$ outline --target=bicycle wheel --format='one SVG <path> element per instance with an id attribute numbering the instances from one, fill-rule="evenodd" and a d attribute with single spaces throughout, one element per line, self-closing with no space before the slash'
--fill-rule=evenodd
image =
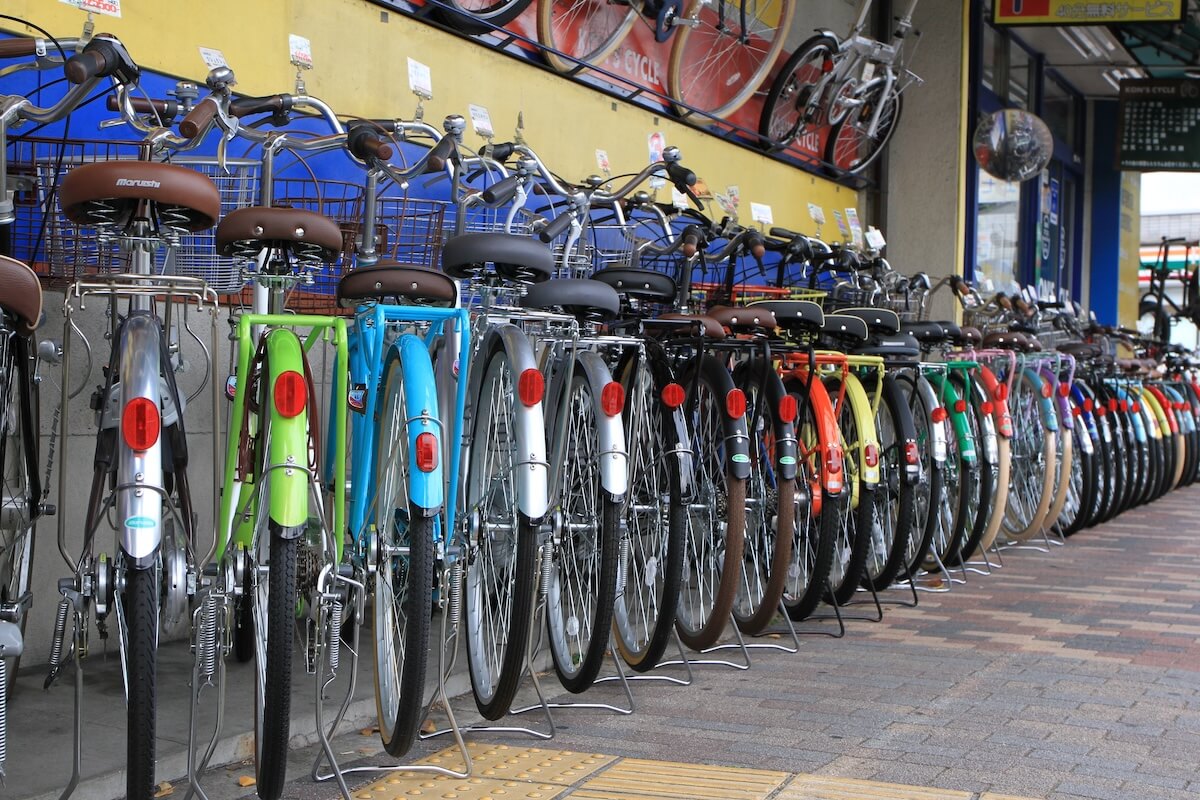
<path id="1" fill-rule="evenodd" d="M 939 522 L 938 509 L 945 505 L 944 490 L 944 442 L 940 445 L 942 460 L 938 459 L 936 451 L 941 432 L 932 418 L 932 411 L 937 405 L 935 396 L 927 380 L 916 371 L 907 370 L 898 377 L 898 385 L 913 419 L 919 463 L 919 474 L 914 490 L 914 511 L 913 532 L 905 552 L 905 575 L 910 579 L 919 575 L 928 556 Z"/>
<path id="2" fill-rule="evenodd" d="M 650 353 L 632 355 L 617 371 L 627 392 L 624 412 L 629 458 L 629 495 L 624 508 L 628 546 L 622 545 L 620 574 L 614 609 L 614 627 L 621 656 L 637 672 L 653 669 L 661 658 L 673 629 L 683 564 L 687 511 L 683 499 L 683 477 L 680 463 L 681 451 L 689 446 L 683 413 L 660 400 L 660 392 L 671 384 L 668 364 Z"/>
<path id="3" fill-rule="evenodd" d="M 936 523 L 930 550 L 930 558 L 924 567 L 930 571 L 936 571 L 940 567 L 959 564 L 961 550 L 966 534 L 972 498 L 978 491 L 978 465 L 976 460 L 966 457 L 964 450 L 967 442 L 961 442 L 949 417 L 939 422 L 946 442 L 946 457 L 944 465 L 942 502 L 935 510 Z"/>
<path id="4" fill-rule="evenodd" d="M 450 8 L 435 7 L 431 13 L 434 18 L 455 29 L 473 35 L 478 35 L 488 33 L 507 24 L 517 18 L 529 5 L 532 0 L 443 0 Z"/>
<path id="5" fill-rule="evenodd" d="M 749 426 L 751 471 L 746 490 L 746 523 L 741 575 L 733 607 L 734 619 L 740 630 L 753 634 L 761 633 L 778 611 L 786 584 L 792 544 L 795 515 L 796 478 L 783 478 L 783 471 L 795 465 L 784 464 L 780 444 L 795 439 L 792 421 L 781 418 L 780 405 L 785 395 L 779 375 L 760 359 L 739 364 L 734 373 L 735 383 L 747 397 L 746 419 L 754 423 Z"/>
<path id="6" fill-rule="evenodd" d="M 375 523 L 379 554 L 374 582 L 372 619 L 375 656 L 375 686 L 380 735 L 385 749 L 392 757 L 405 755 L 417 738 L 422 716 L 432 603 L 434 518 L 410 500 L 410 476 L 414 467 L 408 428 L 410 414 L 404 395 L 405 374 L 399 348 L 391 348 L 384 370 L 376 442 L 379 451 L 375 456 L 376 517 Z"/>
<path id="7" fill-rule="evenodd" d="M 156 663 L 160 582 L 158 564 L 147 568 L 137 568 L 132 558 L 124 556 L 125 585 L 122 595 L 122 609 L 125 617 L 127 658 L 127 756 L 126 797 L 146 800 L 153 797 L 157 789 L 155 782 L 156 720 Z"/>
<path id="8" fill-rule="evenodd" d="M 602 63 L 620 44 L 628 33 L 638 16 L 634 3 L 619 3 L 606 0 L 537 0 L 537 34 L 539 43 L 548 48 L 542 51 L 547 63 L 558 72 L 571 72 Z"/>
<path id="9" fill-rule="evenodd" d="M 1140 335 L 1146 338 L 1151 338 L 1161 343 L 1166 343 L 1170 342 L 1171 326 L 1171 319 L 1166 309 L 1154 298 L 1140 300 L 1138 310 L 1137 329 Z"/>
<path id="10" fill-rule="evenodd" d="M 824 492 L 822 478 L 824 446 L 820 439 L 815 403 L 793 392 L 798 411 L 796 424 L 797 450 L 797 510 L 795 515 L 791 556 L 783 598 L 784 608 L 792 620 L 804 620 L 813 613 L 827 588 L 834 552 L 834 543 L 838 528 L 837 497 Z M 824 392 L 824 386 L 815 379 L 810 388 L 810 392 Z M 829 406 L 827 397 L 822 407 Z"/>
<path id="11" fill-rule="evenodd" d="M 737 4 L 724 0 L 696 0 L 686 16 L 696 24 L 682 25 L 676 34 L 668 65 L 667 87 L 680 115 L 685 118 L 695 110 L 716 118 L 726 117 L 742 106 L 758 89 L 770 72 L 785 43 L 794 10 L 793 0 L 738 0 Z"/>
<path id="12" fill-rule="evenodd" d="M 849 400 L 844 398 L 838 411 L 838 426 L 841 437 L 841 462 L 845 488 L 836 505 L 838 516 L 834 558 L 829 580 L 834 601 L 841 606 L 850 601 L 863 578 L 869 548 L 874 508 L 874 493 L 863 477 L 860 462 L 862 445 L 859 421 Z M 830 395 L 836 396 L 839 379 L 830 379 Z"/>
<path id="13" fill-rule="evenodd" d="M 1057 450 L 1055 430 L 1047 430 L 1041 408 L 1043 379 L 1026 369 L 1020 373 L 1014 382 L 1009 399 L 1010 412 L 1012 416 L 1014 434 L 1010 443 L 1012 461 L 1010 489 L 1003 530 L 1007 538 L 1019 541 L 1026 540 L 1039 532 L 1052 498 L 1055 465 L 1054 461 Z"/>
<path id="14" fill-rule="evenodd" d="M 880 452 L 879 462 L 880 480 L 875 492 L 870 546 L 863 585 L 879 592 L 891 585 L 904 565 L 904 560 L 913 531 L 915 510 L 914 503 L 915 481 L 909 479 L 906 443 L 916 441 L 910 413 L 893 376 L 884 376 L 882 389 L 883 395 L 875 418 Z"/>
<path id="15" fill-rule="evenodd" d="M 611 497 L 601 484 L 600 465 L 602 450 L 599 427 L 602 380 L 584 366 L 584 352 L 576 364 L 566 400 L 562 447 L 552 447 L 552 452 L 561 452 L 563 461 L 553 466 L 560 480 L 558 498 L 563 521 L 545 602 L 550 649 L 558 679 L 569 692 L 580 693 L 592 685 L 602 665 L 612 626 L 617 576 L 617 556 L 621 503 Z"/>
<path id="16" fill-rule="evenodd" d="M 38 391 L 29 374 L 28 340 L 0 330 L 0 604 L 12 610 L 1 618 L 17 625 L 23 636 L 28 616 L 22 604 L 30 592 L 37 512 L 41 498 L 37 486 Z M 18 672 L 20 656 L 4 658 L 6 684 L 0 691 L 11 688 Z"/>
<path id="17" fill-rule="evenodd" d="M 975 479 L 968 488 L 964 510 L 965 518 L 965 529 L 961 546 L 950 558 L 947 566 L 957 566 L 977 551 L 983 539 L 990 520 L 998 475 L 997 455 L 994 445 L 996 436 L 992 419 L 983 413 L 982 404 L 988 402 L 981 381 L 974 378 L 969 380 L 960 374 L 956 374 L 951 378 L 965 403 L 964 416 L 975 449 Z M 988 453 L 989 440 L 994 444 Z"/>
<path id="18" fill-rule="evenodd" d="M 730 435 L 745 436 L 744 421 L 731 419 L 727 413 L 725 400 L 734 389 L 732 379 L 725 367 L 711 357 L 704 357 L 700 364 L 692 363 L 684 377 L 684 386 L 694 395 L 686 400 L 690 420 L 689 431 L 695 475 L 694 495 L 689 498 L 685 558 L 676 624 L 680 638 L 688 647 L 698 650 L 715 644 L 728 622 L 740 577 L 746 517 L 746 481 L 735 477 L 730 468 L 726 443 Z"/>
<path id="19" fill-rule="evenodd" d="M 759 133 L 769 141 L 785 147 L 806 135 L 817 132 L 827 121 L 825 105 L 819 96 L 815 96 L 818 82 L 826 73 L 826 66 L 831 65 L 838 50 L 838 41 L 826 35 L 817 35 L 804 42 L 787 60 L 770 87 L 760 116 Z"/>
<path id="20" fill-rule="evenodd" d="M 896 128 L 902 108 L 901 97 L 893 91 L 883 98 L 881 86 L 869 91 L 860 99 L 861 103 L 850 110 L 841 122 L 832 129 L 827 140 L 824 160 L 838 172 L 854 174 L 866 169 L 884 150 Z M 869 131 L 878 105 L 879 109 L 874 135 Z"/>
<path id="21" fill-rule="evenodd" d="M 482 365 L 484 371 L 474 409 L 466 493 L 466 503 L 471 539 L 465 585 L 466 640 L 469 671 L 477 706 L 482 716 L 493 720 L 505 715 L 511 705 L 522 670 L 530 629 L 536 577 L 537 532 L 533 522 L 518 507 L 519 438 L 515 381 L 511 362 L 505 350 L 496 348 Z"/>
<path id="22" fill-rule="evenodd" d="M 1086 522 L 1089 509 L 1093 506 L 1095 489 L 1097 453 L 1097 443 L 1092 440 L 1087 419 L 1082 415 L 1082 396 L 1077 383 L 1071 397 L 1073 418 L 1072 436 L 1074 440 L 1074 455 L 1070 467 L 1066 498 L 1057 521 L 1064 535 L 1069 536 L 1077 532 Z"/>

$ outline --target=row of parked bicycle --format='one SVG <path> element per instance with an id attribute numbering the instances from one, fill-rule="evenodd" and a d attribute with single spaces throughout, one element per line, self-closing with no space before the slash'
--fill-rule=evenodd
<path id="1" fill-rule="evenodd" d="M 96 421 L 94 473 L 80 532 L 58 508 L 58 548 L 66 564 L 47 680 L 73 668 L 79 712 L 90 632 L 117 628 L 128 710 L 127 797 L 153 797 L 159 633 L 187 633 L 194 653 L 188 785 L 197 795 L 220 732 L 226 658 L 255 662 L 255 768 L 259 797 L 279 798 L 285 782 L 295 653 L 322 690 L 340 676 L 349 689 L 331 724 L 317 711 L 326 760 L 337 767 L 329 738 L 350 703 L 361 627 L 370 623 L 381 738 L 389 755 L 404 756 L 418 738 L 432 684 L 443 692 L 461 638 L 478 711 L 492 721 L 505 716 L 542 640 L 564 688 L 582 693 L 595 683 L 610 645 L 635 672 L 656 670 L 675 635 L 693 651 L 717 645 L 731 623 L 750 636 L 869 591 L 988 568 L 999 546 L 1070 534 L 1197 478 L 1200 394 L 1183 353 L 1158 361 L 1113 359 L 1116 338 L 1066 304 L 1017 295 L 984 299 L 960 278 L 902 277 L 878 254 L 773 227 L 769 232 L 706 217 L 677 149 L 625 180 L 562 181 L 523 143 L 464 145 L 464 121 L 345 120 L 313 96 L 234 97 L 230 69 L 213 70 L 202 99 L 181 85 L 174 101 L 136 98 L 139 70 L 117 39 L 100 34 L 86 41 L 3 40 L 0 57 L 32 57 L 36 68 L 63 66 L 72 87 L 51 107 L 0 95 L 0 145 L 21 122 L 62 120 L 107 78 L 112 108 L 143 134 L 137 159 L 0 163 L 5 192 L 0 226 L 19 216 L 13 196 L 34 197 L 49 254 L 74 225 L 102 268 L 82 269 L 65 288 L 63 343 L 36 342 L 44 315 L 39 275 L 17 259 L 0 257 L 0 462 L 4 466 L 0 606 L 0 691 L 12 686 L 30 604 L 34 526 L 50 513 L 50 465 L 39 459 L 38 383 L 57 361 L 62 389 L 47 451 L 67 464 L 73 401 L 94 378 L 89 343 L 85 384 L 72 385 L 86 298 L 102 299 L 109 346 L 89 402 Z M 248 144 L 257 196 L 224 192 L 180 155 L 219 135 Z M 297 193 L 284 173 L 316 170 L 321 153 L 363 185 L 354 215 L 331 220 L 325 190 Z M 216 427 L 212 494 L 189 476 L 188 403 L 210 390 Z M 210 361 L 219 352 L 217 283 L 232 290 L 230 373 L 222 382 Z M 925 321 L 930 299 L 947 286 L 970 324 Z M 654 176 L 674 185 L 696 208 L 659 204 L 639 187 Z M 198 387 L 180 362 L 187 341 L 208 360 Z M 408 196 L 412 183 L 446 187 L 440 202 Z M 182 256 L 206 243 L 215 256 L 197 268 Z M 78 785 L 81 725 L 75 725 L 75 769 L 64 798 Z M 71 497 L 67 468 L 59 466 L 58 503 Z M 208 343 L 191 330 L 196 315 L 208 318 Z M 328 774 L 349 798 L 343 770 Z M 212 502 L 212 533 L 198 508 Z"/>

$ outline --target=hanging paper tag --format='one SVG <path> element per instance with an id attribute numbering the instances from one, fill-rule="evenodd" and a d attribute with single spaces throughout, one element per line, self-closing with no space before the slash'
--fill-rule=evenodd
<path id="1" fill-rule="evenodd" d="M 486 138 L 490 138 L 494 136 L 494 131 L 489 113 L 486 107 L 473 104 L 468 105 L 470 118 L 475 132 L 480 136 Z"/>
<path id="2" fill-rule="evenodd" d="M 59 1 L 91 13 L 95 13 L 119 18 L 122 16 L 121 11 L 121 4 L 120 0 L 61 0 Z"/>
<path id="3" fill-rule="evenodd" d="M 752 220 L 760 223 L 764 225 L 773 225 L 773 217 L 771 205 L 752 202 L 750 204 Z"/>
<path id="4" fill-rule="evenodd" d="M 881 250 L 885 247 L 886 242 L 880 230 L 873 226 L 869 226 L 865 235 L 866 243 L 875 250 Z"/>
<path id="5" fill-rule="evenodd" d="M 815 224 L 820 225 L 824 224 L 827 221 L 822 207 L 814 203 L 808 203 L 808 208 L 810 217 Z"/>
<path id="6" fill-rule="evenodd" d="M 409 84 L 412 92 L 425 99 L 433 98 L 431 71 L 428 66 L 409 57 L 407 60 Z"/>
<path id="7" fill-rule="evenodd" d="M 857 214 L 857 210 L 853 208 L 847 208 L 845 211 L 846 218 L 850 232 L 851 241 L 856 245 L 861 246 L 863 242 L 863 233 L 860 221 Z"/>
<path id="8" fill-rule="evenodd" d="M 200 56 L 209 70 L 228 66 L 224 56 L 221 50 L 213 48 L 199 47 Z"/>
<path id="9" fill-rule="evenodd" d="M 313 66 L 313 60 L 310 41 L 306 38 L 295 34 L 289 34 L 289 51 L 291 63 L 301 69 L 311 69 Z"/>

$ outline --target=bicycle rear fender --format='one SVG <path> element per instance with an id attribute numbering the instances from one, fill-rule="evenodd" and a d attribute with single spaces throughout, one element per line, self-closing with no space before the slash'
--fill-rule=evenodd
<path id="1" fill-rule="evenodd" d="M 932 385 L 924 373 L 916 375 L 912 380 L 915 387 L 914 391 L 920 396 L 922 403 L 930 412 L 941 405 Z M 948 447 L 944 425 L 934 424 L 930 421 L 929 429 L 932 436 L 932 456 L 934 461 L 939 464 L 944 464 L 946 460 Z"/>
<path id="2" fill-rule="evenodd" d="M 1073 426 L 1073 417 L 1070 410 L 1069 395 L 1069 388 L 1064 389 L 1065 384 L 1061 382 L 1059 377 L 1051 367 L 1045 366 L 1041 372 L 1042 379 L 1050 386 L 1051 396 L 1051 404 L 1055 409 L 1061 430 L 1071 430 Z"/>
<path id="3" fill-rule="evenodd" d="M 981 441 L 977 445 L 984 463 L 994 467 L 999 465 L 1000 456 L 997 432 L 993 415 L 980 413 L 979 417 L 980 435 Z M 977 409 L 981 407 L 983 403 L 990 402 L 988 393 L 981 381 L 976 380 L 971 382 L 971 391 L 974 396 L 973 401 Z"/>
<path id="4" fill-rule="evenodd" d="M 517 508 L 534 523 L 539 523 L 548 511 L 548 470 L 543 407 L 541 402 L 530 407 L 515 401 L 516 432 L 519 461 Z M 491 327 L 486 332 L 471 366 L 468 397 L 471 403 L 477 402 L 484 371 L 492 353 L 499 348 L 505 350 L 513 373 L 514 383 L 526 369 L 537 369 L 537 363 L 528 340 L 523 332 L 510 322 Z M 478 413 L 478 409 L 472 409 L 472 415 Z"/>
<path id="5" fill-rule="evenodd" d="M 796 378 L 788 382 L 788 389 L 800 396 L 800 403 L 808 402 L 812 407 L 816 425 L 818 460 L 816 471 L 820 476 L 822 488 L 827 495 L 839 496 L 845 487 L 842 471 L 831 473 L 827 466 L 835 456 L 831 452 L 831 448 L 840 446 L 840 434 L 831 399 L 823 382 L 815 376 L 811 382 L 807 400 L 800 394 L 804 387 L 804 379 Z"/>
<path id="6" fill-rule="evenodd" d="M 795 480 L 797 473 L 797 436 L 794 421 L 785 422 L 776 414 L 777 423 L 775 432 L 776 466 L 780 478 L 784 480 Z M 776 409 L 780 408 L 780 403 L 786 395 L 782 381 L 770 365 L 766 365 L 766 400 Z M 761 360 L 757 360 L 756 365 L 761 364 Z"/>
<path id="7" fill-rule="evenodd" d="M 1144 387 L 1143 393 L 1148 392 L 1153 396 L 1157 403 L 1158 407 L 1157 413 L 1160 419 L 1160 422 L 1165 421 L 1171 434 L 1178 434 L 1180 431 L 1180 426 L 1173 409 L 1170 401 L 1160 387 L 1151 385 Z"/>
<path id="8" fill-rule="evenodd" d="M 161 541 L 162 510 L 164 498 L 162 462 L 162 430 L 160 425 L 158 437 L 150 448 L 144 451 L 135 451 L 125 444 L 123 436 L 118 435 L 117 508 L 121 547 L 139 569 L 147 567 L 154 563 Z M 146 398 L 161 412 L 160 377 L 161 330 L 158 320 L 150 314 L 132 314 L 121 327 L 119 351 L 123 356 L 120 365 L 120 407 L 122 411 L 136 398 Z"/>
<path id="9" fill-rule="evenodd" d="M 1047 431 L 1055 432 L 1059 431 L 1058 416 L 1053 404 L 1054 385 L 1048 382 L 1044 376 L 1032 368 L 1025 368 L 1024 373 L 1034 385 L 1039 388 L 1037 395 L 1039 412 L 1045 427 Z M 1050 391 L 1045 391 L 1048 386 Z"/>
<path id="10" fill-rule="evenodd" d="M 1002 384 L 991 369 L 981 364 L 977 371 L 977 379 L 983 384 L 993 408 L 992 416 L 994 420 L 997 434 L 1006 439 L 1011 438 L 1013 434 L 1012 421 L 1007 402 L 1007 391 L 999 388 Z"/>
<path id="11" fill-rule="evenodd" d="M 294 371 L 305 376 L 305 360 L 303 348 L 297 335 L 289 329 L 276 328 L 268 332 L 266 346 L 266 362 L 269 372 L 259 380 L 268 380 L 272 401 L 269 409 L 264 409 L 270 413 L 269 474 L 265 477 L 268 482 L 270 519 L 283 529 L 300 530 L 307 524 L 308 516 L 309 467 L 308 418 L 315 398 L 309 398 L 303 411 L 295 416 L 286 417 L 279 413 L 274 403 L 273 390 L 277 379 L 283 372 Z"/>
<path id="12" fill-rule="evenodd" d="M 1149 424 L 1141 414 L 1135 414 L 1130 411 L 1126 414 L 1126 418 L 1133 430 L 1135 441 L 1139 444 L 1147 444 L 1152 435 Z M 1115 398 L 1112 402 L 1118 405 L 1123 401 L 1129 409 L 1130 396 L 1124 387 L 1114 387 Z"/>
<path id="13" fill-rule="evenodd" d="M 606 415 L 600 406 L 600 397 L 593 398 L 597 422 L 600 453 L 600 471 L 601 485 L 614 501 L 622 501 L 628 489 L 628 453 L 625 440 L 623 419 L 620 413 L 613 416 Z M 584 350 L 577 353 L 577 368 L 585 371 L 592 386 L 602 388 L 613 381 L 611 373 L 597 352 Z"/>
<path id="14" fill-rule="evenodd" d="M 852 372 L 846 376 L 846 399 L 850 403 L 858 424 L 860 437 L 858 461 L 861 466 L 863 479 L 869 485 L 879 484 L 880 475 L 878 465 L 879 445 L 871 400 L 857 375 Z M 874 446 L 877 460 L 875 466 L 869 466 L 866 461 L 867 447 Z"/>
<path id="15" fill-rule="evenodd" d="M 1094 443 L 1100 440 L 1100 431 L 1093 412 L 1087 410 L 1086 405 L 1087 401 L 1091 399 L 1089 395 L 1085 394 L 1080 381 L 1076 381 L 1071 385 L 1070 394 L 1074 406 L 1072 413 L 1080 424 L 1084 426 L 1087 436 L 1080 437 L 1083 448 L 1086 452 L 1091 453 L 1095 450 Z"/>
<path id="16" fill-rule="evenodd" d="M 882 384 L 882 402 L 887 403 L 891 409 L 907 408 L 907 404 L 895 376 L 891 374 L 884 374 Z M 909 443 L 916 444 L 917 438 L 915 426 L 910 414 L 900 414 L 898 420 L 900 429 L 896 432 L 901 445 L 901 456 L 903 459 Z M 920 466 L 919 458 L 916 464 L 909 464 L 905 461 L 904 477 L 906 482 L 910 484 L 916 484 L 920 477 Z M 893 413 L 893 419 L 897 420 L 897 415 Z"/>
<path id="17" fill-rule="evenodd" d="M 731 477 L 744 481 L 750 477 L 751 463 L 749 452 L 749 438 L 744 415 L 735 419 L 725 413 L 724 402 L 729 392 L 735 388 L 731 374 L 724 364 L 712 356 L 706 355 L 699 361 L 693 359 L 690 364 L 690 369 L 710 370 L 721 382 L 721 397 L 716 399 L 722 404 L 721 415 L 726 459 Z M 693 382 L 693 376 L 688 374 L 685 388 L 690 390 Z M 696 401 L 690 398 L 686 406 L 691 407 Z"/>
<path id="18" fill-rule="evenodd" d="M 952 381 L 948 380 L 948 376 L 941 373 L 930 373 L 926 378 L 936 391 L 938 396 L 943 400 L 954 434 L 959 453 L 963 460 L 970 463 L 974 463 L 978 460 L 974 439 L 967 421 L 965 411 L 957 411 L 958 401 L 962 399 Z"/>
<path id="19" fill-rule="evenodd" d="M 399 356 L 404 373 L 403 390 L 409 418 L 407 422 L 408 452 L 415 455 L 418 435 L 431 432 L 439 439 L 436 452 L 440 455 L 444 430 L 439 418 L 437 385 L 428 349 L 423 339 L 414 334 L 403 334 L 394 346 L 399 349 Z M 444 501 L 443 464 L 439 456 L 432 471 L 426 472 L 419 469 L 410 470 L 408 484 L 410 502 L 424 511 L 426 516 L 433 516 L 442 508 Z M 377 449 L 388 453 L 393 443 L 377 442 Z"/>

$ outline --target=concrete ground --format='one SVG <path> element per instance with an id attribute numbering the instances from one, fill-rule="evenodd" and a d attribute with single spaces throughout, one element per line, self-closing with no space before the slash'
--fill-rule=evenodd
<path id="1" fill-rule="evenodd" d="M 1048 551 L 1010 550 L 1003 553 L 1003 567 L 942 594 L 922 593 L 919 608 L 887 607 L 883 622 L 849 621 L 845 639 L 803 635 L 799 654 L 754 650 L 752 670 L 697 666 L 693 686 L 634 683 L 637 713 L 627 716 L 592 710 L 558 711 L 556 738 L 542 743 L 516 734 L 470 734 L 479 747 L 527 748 L 777 771 L 783 777 L 761 797 L 992 797 L 1003 795 L 1050 800 L 1151 798 L 1193 800 L 1200 795 L 1200 540 L 1194 520 L 1200 488 L 1193 486 Z M 651 790 L 614 777 L 607 793 L 554 782 L 525 795 L 513 781 L 509 797 L 651 797 Z M 211 800 L 254 795 L 237 778 L 254 774 L 251 764 L 236 762 L 209 771 L 203 783 Z M 344 765 L 384 764 L 376 734 L 355 729 L 333 743 Z M 337 797 L 332 785 L 314 785 L 307 776 L 315 751 L 310 747 L 295 752 L 287 798 Z M 46 770 L 65 768 L 68 742 L 61 732 L 32 750 Z M 352 781 L 355 797 L 468 795 L 414 788 L 387 795 L 362 788 L 374 775 Z M 621 689 L 612 683 L 592 689 L 583 699 L 621 702 Z M 734 792 L 700 795 L 677 782 L 669 797 L 734 796 Z M 450 743 L 445 739 L 424 743 L 412 757 L 427 756 Z M 953 791 L 947 795 L 884 787 L 878 782 Z M 468 696 L 454 701 L 462 718 L 474 709 Z M 10 779 L 0 797 L 26 797 Z M 828 621 L 806 628 L 830 630 Z M 606 760 L 595 769 L 615 771 Z M 552 674 L 544 684 L 556 691 Z"/>

